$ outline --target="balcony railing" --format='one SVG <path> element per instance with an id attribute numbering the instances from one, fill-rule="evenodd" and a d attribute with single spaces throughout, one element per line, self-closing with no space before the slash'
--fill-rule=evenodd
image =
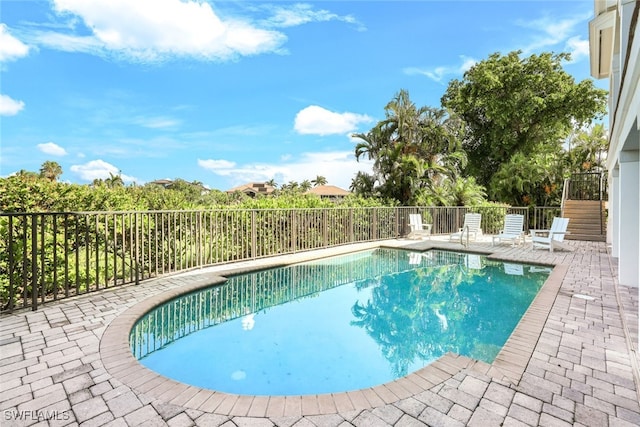
<path id="1" fill-rule="evenodd" d="M 548 228 L 553 216 L 559 215 L 559 208 L 490 207 L 424 207 L 236 210 L 224 209 L 205 211 L 78 212 L 58 213 L 0 213 L 0 312 L 29 308 L 33 310 L 47 302 L 132 283 L 158 276 L 207 266 L 312 250 L 354 243 L 391 239 L 405 235 L 409 232 L 408 214 L 421 213 L 425 221 L 433 224 L 433 234 L 447 234 L 458 230 L 462 226 L 465 212 L 478 212 L 483 214 L 482 228 L 486 234 L 495 234 L 501 229 L 505 213 L 520 213 L 525 215 L 525 228 Z"/>

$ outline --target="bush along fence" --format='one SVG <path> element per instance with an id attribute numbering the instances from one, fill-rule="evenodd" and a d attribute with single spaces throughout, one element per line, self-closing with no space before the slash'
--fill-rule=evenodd
<path id="1" fill-rule="evenodd" d="M 507 212 L 525 214 L 525 228 L 548 228 L 552 218 L 559 215 L 560 208 L 520 208 L 496 206 L 477 207 L 403 207 L 235 210 L 231 209 L 182 211 L 91 212 L 47 213 L 0 213 L 0 313 L 29 308 L 33 310 L 46 302 L 133 283 L 157 276 L 213 265 L 331 247 L 346 244 L 398 238 L 409 233 L 408 214 L 421 213 L 425 222 L 433 223 L 433 234 L 448 234 L 461 228 L 466 211 L 483 213 L 483 231 L 488 234 L 497 233 Z"/>

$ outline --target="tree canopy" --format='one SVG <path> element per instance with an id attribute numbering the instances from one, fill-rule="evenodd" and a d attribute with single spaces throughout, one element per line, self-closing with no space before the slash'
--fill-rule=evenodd
<path id="1" fill-rule="evenodd" d="M 469 158 L 465 174 L 476 178 L 478 184 L 486 186 L 492 198 L 513 200 L 514 192 L 528 192 L 528 186 L 537 181 L 546 186 L 551 184 L 550 171 L 542 170 L 556 167 L 553 160 L 562 156 L 562 145 L 572 130 L 581 128 L 602 117 L 606 111 L 606 91 L 594 87 L 592 80 L 586 80 L 576 83 L 573 77 L 563 70 L 562 63 L 571 59 L 568 53 L 544 53 L 521 58 L 521 51 L 515 51 L 505 55 L 493 54 L 467 71 L 462 80 L 452 80 L 441 100 L 443 106 L 459 116 L 464 123 L 466 132 L 462 145 Z M 510 180 L 515 184 L 510 187 L 504 180 Z M 538 181 L 545 174 L 548 181 Z"/>
<path id="2" fill-rule="evenodd" d="M 466 161 L 466 156 L 460 147 L 462 127 L 460 122 L 454 117 L 449 116 L 445 110 L 426 107 L 418 107 L 411 101 L 407 90 L 400 90 L 385 107 L 385 119 L 381 120 L 367 133 L 354 134 L 360 141 L 355 148 L 355 155 L 358 160 L 363 157 L 373 160 L 373 176 L 359 174 L 350 187 L 357 191 L 372 189 L 375 195 L 396 200 L 403 204 L 430 204 L 438 201 L 437 188 L 443 186 L 446 180 L 455 181 Z"/>

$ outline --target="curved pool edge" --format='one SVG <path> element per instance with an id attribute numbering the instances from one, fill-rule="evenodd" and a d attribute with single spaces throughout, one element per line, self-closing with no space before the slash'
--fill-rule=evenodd
<path id="1" fill-rule="evenodd" d="M 461 371 L 471 369 L 506 383 L 517 385 L 527 366 L 568 269 L 567 265 L 556 265 L 492 364 L 449 353 L 427 366 L 400 379 L 365 389 L 326 394 L 287 396 L 267 396 L 237 395 L 191 386 L 163 376 L 143 366 L 132 354 L 129 343 L 129 334 L 135 323 L 151 309 L 174 298 L 225 281 L 224 277 L 219 274 L 198 276 L 182 287 L 160 293 L 144 300 L 127 309 L 107 326 L 100 342 L 100 356 L 107 372 L 126 386 L 151 398 L 171 404 L 215 414 L 230 416 L 271 417 L 293 412 L 303 416 L 332 414 L 355 410 L 371 409 L 393 403 L 428 390 L 437 385 L 445 382 Z"/>

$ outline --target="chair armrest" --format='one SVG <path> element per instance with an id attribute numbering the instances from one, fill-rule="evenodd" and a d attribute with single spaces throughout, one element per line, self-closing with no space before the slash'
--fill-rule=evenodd
<path id="1" fill-rule="evenodd" d="M 551 232 L 551 230 L 545 229 L 529 229 L 530 233 L 533 237 L 536 234 L 540 234 L 544 233 L 547 234 Z"/>

